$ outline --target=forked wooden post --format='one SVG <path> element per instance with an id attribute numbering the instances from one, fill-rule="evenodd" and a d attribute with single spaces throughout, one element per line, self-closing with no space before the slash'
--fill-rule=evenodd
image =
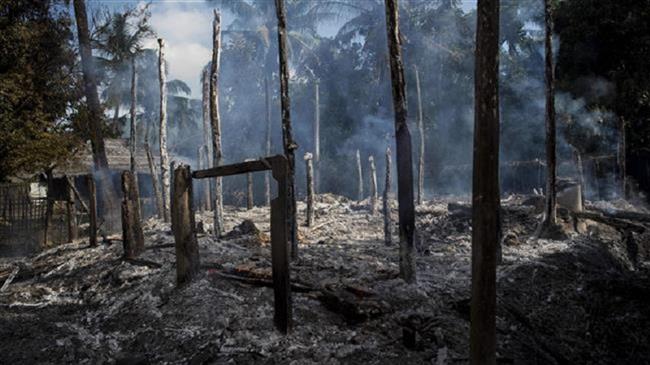
<path id="1" fill-rule="evenodd" d="M 189 165 L 180 165 L 174 171 L 173 183 L 171 193 L 171 210 L 172 230 L 175 239 L 177 284 L 179 285 L 190 282 L 198 273 L 200 262 L 198 245 L 195 228 L 195 222 L 192 189 L 192 178 Z"/>
<path id="2" fill-rule="evenodd" d="M 123 193 L 122 210 L 122 226 L 123 236 L 124 258 L 136 258 L 144 249 L 144 237 L 141 223 L 139 205 L 139 194 L 137 185 L 133 174 L 126 169 L 122 174 L 122 189 Z"/>
<path id="3" fill-rule="evenodd" d="M 88 174 L 90 175 L 86 175 L 86 181 L 89 193 L 89 213 L 89 246 L 97 246 L 97 210 L 96 189 L 95 182 L 92 174 Z"/>

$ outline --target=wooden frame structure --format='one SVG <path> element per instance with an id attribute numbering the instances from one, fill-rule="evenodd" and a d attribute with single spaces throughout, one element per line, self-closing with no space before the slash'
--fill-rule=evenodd
<path id="1" fill-rule="evenodd" d="M 271 202 L 271 243 L 272 271 L 274 294 L 274 322 L 277 329 L 285 334 L 291 331 L 292 325 L 292 311 L 289 262 L 289 238 L 290 224 L 288 212 L 289 208 L 289 180 L 289 166 L 287 158 L 281 154 L 250 161 L 195 171 L 191 174 L 192 179 L 185 179 L 173 182 L 175 191 L 191 191 L 191 180 L 195 179 L 214 178 L 270 170 L 277 183 L 277 196 Z M 183 201 L 188 199 L 175 199 L 182 194 L 175 194 L 172 203 L 179 216 L 193 216 L 194 212 L 191 204 L 184 204 Z M 176 240 L 177 256 L 193 250 L 188 250 L 186 243 L 192 245 L 191 238 L 188 242 Z M 177 261 L 188 262 L 194 262 L 198 264 L 198 260 L 190 260 L 184 257 L 177 257 Z M 178 229 L 185 230 L 184 224 L 178 224 Z M 177 168 L 189 171 L 189 167 L 181 166 Z M 192 232 L 189 237 L 195 236 L 194 227 L 191 227 Z M 185 273 L 176 273 L 184 277 Z M 186 210 L 186 212 L 178 212 L 178 210 Z M 179 176 L 180 172 L 174 176 Z"/>

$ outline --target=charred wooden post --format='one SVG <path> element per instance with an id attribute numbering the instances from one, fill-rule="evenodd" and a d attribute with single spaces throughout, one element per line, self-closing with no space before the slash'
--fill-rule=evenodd
<path id="1" fill-rule="evenodd" d="M 477 6 L 476 50 L 475 63 L 475 112 L 472 207 L 472 268 L 471 293 L 470 361 L 471 365 L 496 364 L 496 283 L 497 247 L 499 243 L 499 213 L 500 209 L 499 172 L 499 106 L 498 77 L 499 35 L 499 0 L 479 0 Z"/>
<path id="2" fill-rule="evenodd" d="M 580 152 L 577 148 L 574 148 L 573 153 L 574 151 L 574 156 L 578 178 L 578 181 L 581 187 L 581 199 L 583 206 L 585 201 L 585 195 L 584 197 L 586 187 L 585 183 L 584 174 L 584 167 L 582 159 L 582 156 Z"/>
<path id="3" fill-rule="evenodd" d="M 54 203 L 53 190 L 54 189 L 53 182 L 53 173 L 52 168 L 46 169 L 47 187 L 46 207 L 45 218 L 44 236 L 43 247 L 47 246 L 49 238 L 49 229 L 52 225 L 52 219 L 54 207 Z"/>
<path id="4" fill-rule="evenodd" d="M 203 70 L 202 75 L 202 109 L 203 131 L 203 147 L 204 149 L 203 154 L 204 168 L 208 168 L 212 166 L 210 146 L 211 142 L 211 130 L 210 107 L 210 87 L 211 83 L 210 74 L 210 67 L 206 66 Z M 205 210 L 208 211 L 212 209 L 212 195 L 211 182 L 207 179 L 203 184 L 203 190 Z"/>
<path id="5" fill-rule="evenodd" d="M 203 178 L 227 176 L 241 174 L 250 172 L 272 170 L 272 175 L 278 184 L 278 196 L 271 203 L 271 246 L 275 312 L 274 313 L 274 322 L 278 330 L 283 333 L 288 333 L 292 327 L 291 293 L 289 263 L 290 255 L 289 250 L 290 228 L 289 211 L 290 207 L 289 196 L 289 165 L 285 155 L 279 155 L 257 160 L 236 164 L 221 166 L 199 171 L 195 171 L 192 175 L 193 178 Z"/>
<path id="6" fill-rule="evenodd" d="M 378 197 L 377 180 L 376 172 L 376 168 L 373 156 L 369 156 L 370 174 L 370 187 L 371 191 L 370 198 L 370 211 L 372 215 L 376 215 Z"/>
<path id="7" fill-rule="evenodd" d="M 186 165 L 180 165 L 174 171 L 172 190 L 171 223 L 175 241 L 177 284 L 181 285 L 189 282 L 199 273 L 200 265 L 199 251 L 195 228 L 195 218 L 193 205 L 192 184 L 192 178 L 190 167 Z"/>
<path id="8" fill-rule="evenodd" d="M 385 182 L 383 196 L 383 205 L 384 227 L 385 244 L 388 245 L 392 244 L 392 227 L 390 206 L 389 195 L 391 187 L 391 152 L 390 147 L 387 147 L 386 152 L 386 161 Z"/>
<path id="9" fill-rule="evenodd" d="M 304 158 L 306 165 L 306 172 L 307 194 L 307 201 L 306 220 L 306 224 L 309 228 L 313 225 L 314 217 L 314 189 L 313 170 L 312 153 L 305 153 Z"/>
<path id="10" fill-rule="evenodd" d="M 68 242 L 73 242 L 77 238 L 78 234 L 77 229 L 76 208 L 74 196 L 73 188 L 71 184 L 71 180 L 66 176 L 67 188 L 66 212 L 67 220 L 67 224 Z"/>
<path id="11" fill-rule="evenodd" d="M 416 83 L 416 87 L 418 106 L 418 117 L 417 122 L 419 138 L 418 174 L 417 191 L 417 204 L 421 205 L 423 201 L 424 189 L 424 167 L 425 141 L 423 119 L 423 115 L 421 93 L 420 80 L 418 68 L 414 65 Z"/>
<path id="12" fill-rule="evenodd" d="M 363 178 L 361 161 L 360 152 L 358 149 L 356 152 L 356 160 L 357 170 L 358 184 L 357 188 L 358 196 L 358 200 L 361 201 L 364 199 Z"/>
<path id="13" fill-rule="evenodd" d="M 249 210 L 253 209 L 254 205 L 253 183 L 253 176 L 251 172 L 246 173 L 247 190 L 247 194 L 246 192 L 247 200 L 247 209 Z M 248 159 L 244 161 L 253 161 L 253 159 Z"/>
<path id="14" fill-rule="evenodd" d="M 130 170 L 132 174 L 136 177 L 137 182 L 136 165 L 135 159 L 136 153 L 136 117 L 137 95 L 136 89 L 137 85 L 137 77 L 135 57 L 134 55 L 131 60 L 131 86 L 130 95 L 131 99 L 130 112 L 130 136 L 129 141 L 130 163 Z"/>
<path id="15" fill-rule="evenodd" d="M 627 184 L 626 169 L 626 125 L 624 117 L 619 117 L 619 135 L 617 153 L 617 159 L 618 171 L 620 186 L 620 193 L 623 200 L 628 198 Z"/>
<path id="16" fill-rule="evenodd" d="M 278 196 L 272 200 L 271 209 L 272 272 L 274 285 L 274 322 L 278 330 L 283 333 L 287 333 L 291 331 L 292 327 L 292 314 L 291 291 L 289 264 L 290 254 L 288 250 L 288 243 L 290 239 L 290 234 L 291 224 L 289 220 L 290 208 L 291 202 L 288 201 L 289 197 L 289 179 L 290 169 L 288 160 L 280 156 L 273 159 L 271 163 L 273 176 L 278 184 Z"/>
<path id="17" fill-rule="evenodd" d="M 313 129 L 314 137 L 314 152 L 313 157 L 314 173 L 313 177 L 314 185 L 314 192 L 317 193 L 320 191 L 320 103 L 319 80 L 317 79 L 315 80 L 314 111 L 314 124 Z"/>
<path id="18" fill-rule="evenodd" d="M 286 13 L 284 5 L 284 0 L 275 0 L 278 25 L 278 32 L 280 91 L 284 153 L 287 158 L 288 165 L 289 205 L 290 238 L 291 246 L 291 255 L 292 259 L 297 258 L 298 252 L 296 194 L 295 189 L 295 151 L 298 147 L 297 143 L 293 140 L 290 112 L 289 78 L 288 49 L 286 23 Z"/>
<path id="19" fill-rule="evenodd" d="M 265 96 L 265 107 L 266 129 L 266 138 L 265 155 L 270 157 L 271 151 L 271 97 L 269 85 L 269 80 L 268 76 L 264 78 Z M 270 207 L 271 203 L 270 172 L 265 172 L 265 197 L 266 205 Z"/>
<path id="20" fill-rule="evenodd" d="M 86 182 L 89 194 L 89 202 L 88 206 L 89 210 L 89 244 L 92 248 L 97 245 L 97 231 L 98 227 L 97 220 L 97 208 L 96 187 L 94 179 L 92 174 L 88 174 L 90 175 L 86 175 Z"/>
<path id="21" fill-rule="evenodd" d="M 130 171 L 126 170 L 121 175 L 123 196 L 122 207 L 122 227 L 123 237 L 124 257 L 130 259 L 137 257 L 144 249 L 144 237 L 141 222 L 141 218 L 139 208 L 139 194 L 137 185 L 133 175 Z"/>
<path id="22" fill-rule="evenodd" d="M 219 111 L 219 103 L 218 84 L 220 64 L 221 40 L 221 25 L 219 13 L 215 9 L 213 24 L 213 45 L 211 66 L 210 73 L 210 118 L 212 131 L 213 155 L 213 167 L 218 167 L 222 162 L 221 127 Z M 223 232 L 223 190 L 221 177 L 217 177 L 215 181 L 214 202 L 214 235 L 219 238 Z"/>
<path id="23" fill-rule="evenodd" d="M 170 218 L 170 182 L 169 157 L 167 147 L 167 109 L 166 80 L 166 76 L 164 40 L 161 38 L 158 39 L 159 49 L 159 58 L 158 62 L 159 74 L 160 102 L 160 109 L 159 113 L 160 117 L 159 134 L 160 159 L 162 182 L 162 194 L 163 218 L 165 222 L 169 222 Z"/>
<path id="24" fill-rule="evenodd" d="M 400 253 L 400 277 L 410 284 L 416 281 L 416 270 L 414 250 L 415 224 L 415 211 L 414 202 L 411 139 L 407 123 L 406 91 L 400 37 L 398 7 L 397 0 L 385 0 L 387 32 L 392 87 L 393 103 L 395 119 L 398 191 L 399 221 Z"/>
<path id="25" fill-rule="evenodd" d="M 162 195 L 159 187 L 158 182 L 159 177 L 152 152 L 147 140 L 144 145 L 147 157 L 149 169 L 151 177 L 153 192 L 155 200 L 156 206 L 157 214 L 160 219 L 164 219 L 164 211 Z"/>

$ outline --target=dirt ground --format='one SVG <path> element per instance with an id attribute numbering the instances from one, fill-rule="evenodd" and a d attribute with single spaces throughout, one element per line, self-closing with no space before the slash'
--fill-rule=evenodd
<path id="1" fill-rule="evenodd" d="M 465 203 L 447 206 L 456 199 L 435 200 L 418 207 L 417 222 L 420 237 L 417 284 L 408 285 L 398 278 L 398 246 L 384 244 L 382 215 L 370 216 L 366 202 L 357 203 L 338 196 L 320 195 L 316 207 L 316 222 L 312 228 L 300 227 L 299 259 L 292 263 L 291 276 L 299 290 L 293 292 L 294 330 L 285 337 L 273 329 L 273 289 L 226 278 L 224 274 L 244 273 L 266 279 L 270 274 L 268 208 L 243 209 L 228 206 L 225 214 L 226 228 L 231 232 L 219 241 L 204 233 L 199 234 L 202 273 L 198 279 L 181 289 L 175 286 L 174 242 L 169 225 L 153 219 L 145 223 L 146 250 L 139 261 L 124 261 L 119 239 L 90 249 L 85 240 L 52 248 L 32 257 L 0 261 L 0 287 L 11 272 L 14 279 L 0 290 L 0 363 L 5 364 L 150 364 L 338 364 L 342 363 L 401 364 L 460 364 L 468 362 L 470 261 L 470 217 Z M 576 228 L 565 241 L 531 239 L 540 217 L 527 197 L 513 196 L 503 200 L 503 258 L 498 270 L 498 362 L 520 364 L 650 364 L 650 223 L 637 223 L 642 229 L 636 232 L 591 221 L 566 218 L 566 226 Z M 211 212 L 198 213 L 199 226 L 210 230 Z M 593 204 L 607 209 L 628 208 L 622 204 L 598 202 Z M 415 333 L 414 343 L 404 343 L 404 333 Z M 250 225 L 239 225 L 247 218 L 262 232 L 255 232 Z M 304 204 L 299 204 L 299 219 L 304 222 Z M 393 201 L 392 218 L 397 219 L 396 205 Z"/>

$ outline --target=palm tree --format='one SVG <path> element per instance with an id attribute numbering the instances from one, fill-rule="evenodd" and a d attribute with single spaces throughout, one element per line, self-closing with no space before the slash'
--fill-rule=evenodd
<path id="1" fill-rule="evenodd" d="M 116 133 L 122 129 L 119 122 L 120 107 L 129 97 L 130 66 L 133 59 L 138 57 L 143 51 L 143 42 L 155 34 L 148 23 L 150 15 L 147 5 L 146 7 L 128 9 L 123 12 L 105 12 L 100 14 L 94 35 L 95 48 L 99 51 L 99 55 L 96 59 L 97 65 L 105 77 L 106 88 L 102 95 L 107 105 L 114 108 L 113 123 L 112 127 Z"/>

